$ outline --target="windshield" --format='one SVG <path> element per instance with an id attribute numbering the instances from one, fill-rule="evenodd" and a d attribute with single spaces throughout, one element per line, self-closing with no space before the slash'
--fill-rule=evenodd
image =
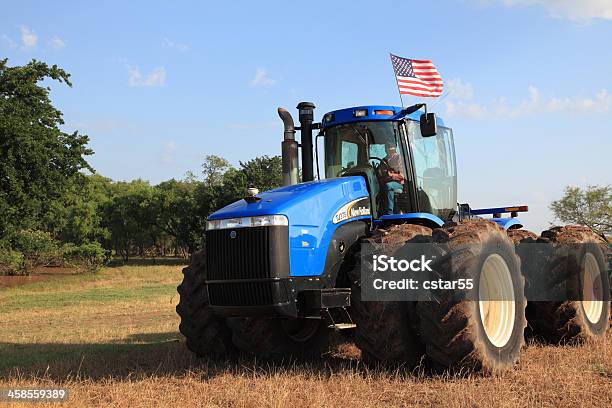
<path id="1" fill-rule="evenodd" d="M 398 122 L 359 122 L 335 126 L 325 131 L 325 172 L 326 178 L 339 177 L 349 170 L 358 167 L 371 167 L 377 165 L 387 156 L 386 147 L 395 146 L 399 154 L 404 157 L 403 147 L 399 136 Z M 405 177 L 405 167 L 403 161 L 399 164 L 397 171 Z"/>
<path id="2" fill-rule="evenodd" d="M 439 126 L 436 136 L 428 137 L 421 137 L 419 122 L 408 121 L 408 134 L 413 156 L 414 168 L 421 211 L 430 212 L 443 219 L 449 219 L 455 211 L 457 203 L 457 183 L 453 137 L 451 129 Z M 426 208 L 428 203 L 431 209 Z"/>

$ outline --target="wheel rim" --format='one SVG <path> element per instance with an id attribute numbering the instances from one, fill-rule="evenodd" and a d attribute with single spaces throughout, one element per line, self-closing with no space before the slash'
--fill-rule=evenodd
<path id="1" fill-rule="evenodd" d="M 300 343 L 304 342 L 310 339 L 317 331 L 319 327 L 320 321 L 317 319 L 292 319 L 288 320 L 283 320 L 282 325 L 283 329 L 287 335 L 289 337 L 293 340 Z"/>
<path id="2" fill-rule="evenodd" d="M 583 261 L 582 296 L 582 305 L 587 319 L 592 323 L 597 323 L 600 319 L 603 309 L 602 282 L 600 269 L 597 261 L 593 254 L 587 253 Z"/>
<path id="3" fill-rule="evenodd" d="M 515 299 L 512 278 L 509 268 L 505 260 L 499 254 L 493 254 L 488 256 L 482 266 L 479 281 L 479 307 L 480 317 L 486 334 L 490 342 L 497 347 L 502 347 L 506 345 L 510 339 L 513 331 L 515 319 Z"/>

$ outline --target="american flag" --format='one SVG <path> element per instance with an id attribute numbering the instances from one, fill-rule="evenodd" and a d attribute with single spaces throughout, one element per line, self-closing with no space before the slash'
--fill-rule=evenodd
<path id="1" fill-rule="evenodd" d="M 403 58 L 390 54 L 400 94 L 406 94 L 424 97 L 437 97 L 441 95 L 443 90 L 443 81 L 436 68 L 433 64 L 431 60 L 420 60 Z"/>

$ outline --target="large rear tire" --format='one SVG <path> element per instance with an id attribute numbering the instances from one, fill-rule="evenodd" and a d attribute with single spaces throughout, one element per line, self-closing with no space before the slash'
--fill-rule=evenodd
<path id="1" fill-rule="evenodd" d="M 431 228 L 415 225 L 403 224 L 391 226 L 389 229 L 377 230 L 372 237 L 365 238 L 361 241 L 371 250 L 366 253 L 358 253 L 355 257 L 355 265 L 348 273 L 351 284 L 351 317 L 356 326 L 354 337 L 355 343 L 362 353 L 362 360 L 369 364 L 381 364 L 386 365 L 399 364 L 409 367 L 414 367 L 420 362 L 424 353 L 424 348 L 415 329 L 415 312 L 416 302 L 402 302 L 362 301 L 361 296 L 361 273 L 362 263 L 366 263 L 363 268 L 371 268 L 372 255 L 391 255 L 406 242 L 418 240 L 425 237 L 429 238 L 431 234 Z"/>
<path id="2" fill-rule="evenodd" d="M 610 310 L 610 285 L 607 260 L 608 244 L 605 240 L 590 229 L 582 226 L 563 226 L 550 229 L 543 232 L 538 242 L 552 244 L 553 248 L 547 258 L 539 260 L 540 268 L 534 268 L 532 280 L 538 280 L 538 286 L 545 290 L 541 298 L 558 299 L 568 299 L 556 301 L 530 301 L 528 311 L 530 324 L 536 336 L 550 343 L 574 343 L 597 340 L 603 338 L 609 326 Z"/>
<path id="3" fill-rule="evenodd" d="M 182 283 L 176 288 L 180 296 L 176 310 L 181 319 L 179 330 L 185 336 L 188 349 L 200 357 L 211 355 L 217 356 L 229 353 L 235 350 L 231 340 L 231 332 L 227 326 L 224 318 L 214 315 L 210 307 L 205 279 L 206 279 L 206 257 L 205 250 L 203 249 L 193 255 L 191 264 L 182 270 L 184 277 Z"/>
<path id="4" fill-rule="evenodd" d="M 484 220 L 471 220 L 458 224 L 453 224 L 434 230 L 432 240 L 443 253 L 432 264 L 433 278 L 445 280 L 472 279 L 474 290 L 473 294 L 478 294 L 478 300 L 465 300 L 458 291 L 445 290 L 432 292 L 432 301 L 419 302 L 417 306 L 421 330 L 421 338 L 425 344 L 428 357 L 440 368 L 465 369 L 489 372 L 499 372 L 510 368 L 518 361 L 524 341 L 524 330 L 526 326 L 525 311 L 524 281 L 520 269 L 520 261 L 515 252 L 513 243 L 502 229 L 492 222 Z"/>

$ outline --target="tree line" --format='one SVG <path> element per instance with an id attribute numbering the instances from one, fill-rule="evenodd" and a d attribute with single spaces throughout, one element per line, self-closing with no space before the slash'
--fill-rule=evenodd
<path id="1" fill-rule="evenodd" d="M 172 179 L 153 185 L 144 180 L 114 181 L 96 173 L 86 159 L 94 152 L 88 147 L 89 137 L 78 132 L 67 133 L 62 130 L 63 120 L 62 113 L 54 107 L 49 96 L 50 88 L 40 82 L 54 81 L 71 86 L 70 75 L 60 68 L 35 60 L 23 66 L 9 67 L 8 60 L 0 60 L 0 204 L 0 273 L 22 273 L 38 265 L 66 261 L 66 256 L 80 263 L 99 265 L 103 258 L 116 255 L 126 261 L 132 256 L 188 256 L 204 244 L 206 217 L 213 211 L 243 197 L 250 185 L 263 191 L 281 185 L 281 157 L 258 157 L 233 167 L 226 159 L 214 155 L 204 156 L 200 174 L 189 173 L 181 180 Z"/>

